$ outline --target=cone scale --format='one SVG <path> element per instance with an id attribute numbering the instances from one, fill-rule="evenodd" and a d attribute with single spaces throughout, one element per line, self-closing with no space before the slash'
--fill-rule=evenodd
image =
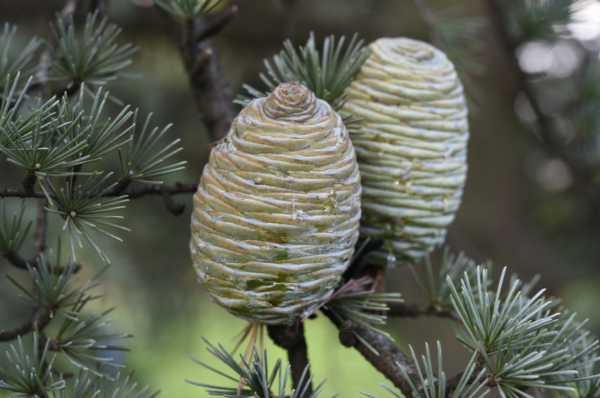
<path id="1" fill-rule="evenodd" d="M 325 102 L 316 98 L 310 90 L 296 82 L 279 85 L 268 97 L 254 100 L 238 115 L 225 139 L 211 151 L 209 163 L 205 167 L 193 202 L 191 254 L 200 283 L 207 288 L 210 298 L 233 314 L 254 323 L 269 324 L 289 324 L 310 314 L 331 295 L 343 271 L 348 267 L 358 236 L 361 186 L 355 152 L 339 115 Z"/>
<path id="2" fill-rule="evenodd" d="M 361 237 L 386 237 L 386 243 L 382 249 L 372 254 L 372 261 L 391 265 L 416 261 L 444 241 L 447 227 L 453 220 L 460 204 L 467 171 L 466 150 L 469 135 L 466 104 L 461 83 L 453 66 L 444 53 L 427 43 L 406 38 L 382 38 L 370 44 L 372 53 L 345 92 L 350 96 L 341 113 L 350 113 L 361 118 L 359 132 L 351 137 L 358 157 L 363 189 L 362 204 Z"/>

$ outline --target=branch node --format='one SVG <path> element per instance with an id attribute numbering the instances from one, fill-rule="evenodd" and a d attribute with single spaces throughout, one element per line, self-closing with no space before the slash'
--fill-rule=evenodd
<path id="1" fill-rule="evenodd" d="M 227 26 L 237 14 L 238 10 L 238 6 L 232 5 L 226 10 L 222 13 L 209 25 L 199 32 L 195 39 L 196 43 L 218 34 L 221 30 Z"/>
<path id="2" fill-rule="evenodd" d="M 353 328 L 351 320 L 345 320 L 341 325 L 339 329 L 339 337 L 341 344 L 348 348 L 353 347 L 358 343 L 357 339 L 353 332 Z"/>
<path id="3" fill-rule="evenodd" d="M 37 180 L 37 177 L 34 171 L 28 171 L 27 172 L 23 181 L 23 186 L 26 194 L 31 196 L 34 192 L 34 187 Z"/>
<path id="4" fill-rule="evenodd" d="M 213 54 L 213 50 L 209 48 L 201 53 L 197 58 L 193 66 L 190 71 L 190 76 L 193 78 L 197 76 L 202 73 L 202 72 L 208 64 Z"/>

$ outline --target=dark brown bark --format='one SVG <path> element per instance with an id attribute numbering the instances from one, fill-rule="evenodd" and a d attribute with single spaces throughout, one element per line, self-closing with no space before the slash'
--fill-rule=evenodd
<path id="1" fill-rule="evenodd" d="M 175 202 L 171 196 L 184 193 L 195 193 L 197 189 L 197 184 L 187 184 L 177 183 L 173 186 L 169 186 L 154 184 L 146 184 L 130 187 L 130 181 L 124 181 L 122 177 L 114 188 L 106 192 L 102 197 L 111 197 L 125 195 L 132 199 L 138 198 L 148 195 L 161 195 L 165 201 L 165 205 L 170 212 L 176 215 L 182 214 L 185 209 L 185 204 Z M 29 193 L 23 189 L 4 189 L 0 191 L 0 197 L 40 198 L 45 203 L 43 207 L 47 206 L 46 197 L 43 191 L 33 191 Z M 45 220 L 46 214 L 44 210 L 44 220 L 41 219 L 42 213 L 39 214 L 38 221 L 42 220 L 44 223 L 38 223 L 38 227 L 43 226 L 45 229 Z M 90 196 L 98 195 L 100 191 L 95 192 L 91 192 Z M 51 194 L 50 198 L 55 198 Z"/>
<path id="2" fill-rule="evenodd" d="M 409 384 L 397 364 L 398 363 L 403 367 L 413 384 L 419 388 L 420 382 L 414 362 L 398 349 L 393 342 L 389 341 L 386 337 L 372 330 L 357 324 L 350 321 L 340 322 L 329 310 L 323 310 L 323 313 L 339 328 L 343 327 L 347 336 L 350 328 L 371 345 L 379 354 L 378 356 L 366 346 L 357 340 L 353 346 L 369 362 L 381 373 L 393 383 L 404 395 L 408 397 L 412 396 L 412 391 Z M 348 340 L 341 342 L 346 346 L 350 345 Z"/>
<path id="3" fill-rule="evenodd" d="M 275 344 L 288 351 L 288 360 L 290 364 L 293 384 L 293 388 L 297 391 L 306 388 L 308 397 L 313 391 L 312 383 L 306 384 L 310 373 L 308 371 L 304 381 L 304 385 L 300 385 L 301 378 L 304 371 L 309 364 L 306 341 L 304 335 L 304 323 L 299 321 L 292 325 L 271 325 L 267 327 L 268 333 L 275 343 Z"/>
<path id="4" fill-rule="evenodd" d="M 181 22 L 177 20 L 179 46 L 187 72 L 193 97 L 201 118 L 213 140 L 217 141 L 225 137 L 229 130 L 231 123 L 239 111 L 233 103 L 234 97 L 227 78 L 222 67 L 211 36 L 222 30 L 233 18 L 237 12 L 237 6 L 231 6 L 210 24 L 203 15 L 191 21 Z M 162 13 L 171 20 L 173 19 L 166 13 Z"/>
<path id="5" fill-rule="evenodd" d="M 435 316 L 445 318 L 451 318 L 456 320 L 460 320 L 458 314 L 450 310 L 439 309 L 432 305 L 397 303 L 388 304 L 389 309 L 386 313 L 387 316 L 407 317 Z"/>

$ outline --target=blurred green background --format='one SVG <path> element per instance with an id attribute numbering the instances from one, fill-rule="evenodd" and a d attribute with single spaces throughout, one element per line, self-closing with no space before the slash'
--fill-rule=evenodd
<path id="1" fill-rule="evenodd" d="M 483 94 L 476 98 L 470 120 L 469 173 L 462 206 L 446 240 L 454 251 L 462 251 L 479 262 L 493 260 L 496 274 L 505 266 L 526 280 L 537 274 L 544 276 L 540 285 L 563 299 L 563 303 L 584 318 L 591 317 L 590 328 L 599 336 L 600 267 L 600 226 L 587 202 L 571 188 L 572 179 L 567 169 L 544 152 L 529 122 L 527 110 L 520 105 L 514 82 L 508 77 L 506 56 L 497 37 L 486 26 L 481 33 L 483 44 L 479 57 L 487 73 L 473 80 Z M 122 235 L 124 244 L 97 237 L 114 263 L 102 278 L 105 297 L 94 304 L 98 310 L 116 305 L 110 330 L 134 333 L 129 343 L 132 352 L 122 355 L 128 371 L 135 368 L 137 381 L 162 391 L 162 397 L 207 396 L 201 388 L 184 383 L 184 379 L 213 383 L 214 376 L 185 357 L 186 353 L 218 367 L 217 359 L 208 354 L 201 336 L 232 349 L 232 339 L 245 325 L 210 302 L 196 280 L 188 250 L 191 194 L 175 197 L 188 205 L 185 213 L 177 218 L 166 211 L 160 197 L 145 197 L 128 203 L 122 224 L 133 231 Z M 285 37 L 302 45 L 313 30 L 319 43 L 328 34 L 351 36 L 355 31 L 368 42 L 380 37 L 406 36 L 427 41 L 427 30 L 411 0 L 225 0 L 218 10 L 233 3 L 240 7 L 236 19 L 214 39 L 234 93 L 242 93 L 242 83 L 262 88 L 257 73 L 263 70 L 262 60 L 279 50 Z M 143 113 L 154 112 L 153 124 L 161 126 L 174 122 L 168 139 L 182 138 L 184 149 L 176 158 L 188 161 L 186 170 L 167 176 L 166 182 L 197 182 L 207 159 L 209 138 L 193 104 L 185 72 L 173 33 L 151 0 L 111 0 L 109 17 L 123 28 L 119 43 L 132 42 L 140 47 L 128 72 L 139 73 L 142 79 L 108 84 L 109 92 Z M 340 346 L 335 327 L 323 315 L 306 322 L 309 355 L 316 380 L 328 379 L 323 395 L 358 396 L 358 390 L 379 394 L 383 378 L 356 351 Z M 437 339 L 443 343 L 446 373 L 451 376 L 463 368 L 469 354 L 454 339 L 453 333 L 446 321 L 434 319 L 392 319 L 387 328 L 402 349 L 411 344 L 422 353 L 425 341 L 434 344 Z M 65 2 L 54 0 L 0 0 L 0 22 L 17 23 L 23 43 L 33 35 L 49 37 L 48 23 Z M 12 329 L 29 317 L 30 305 L 17 297 L 19 291 L 3 277 L 0 281 L 0 329 Z M 425 302 L 406 269 L 395 269 L 387 274 L 388 290 L 401 292 L 408 303 Z M 432 9 L 461 4 L 466 15 L 488 15 L 486 3 L 476 0 L 431 0 Z M 4 161 L 0 165 L 0 188 L 20 187 L 21 172 Z M 94 251 L 83 252 L 84 278 L 103 265 Z M 600 33 L 593 23 L 579 33 L 587 45 L 600 47 Z M 52 214 L 49 244 L 54 245 L 63 223 Z M 25 280 L 24 276 L 0 258 L 0 271 Z M 267 346 L 272 359 L 286 356 L 267 339 Z M 116 159 L 104 159 L 105 170 L 114 169 Z M 30 199 L 28 217 L 33 218 L 35 203 Z M 116 112 L 120 108 L 113 104 L 109 112 Z M 86 12 L 79 12 L 76 20 L 81 20 Z M 17 199 L 7 204 L 16 209 Z M 2 343 L 0 353 L 9 347 Z"/>

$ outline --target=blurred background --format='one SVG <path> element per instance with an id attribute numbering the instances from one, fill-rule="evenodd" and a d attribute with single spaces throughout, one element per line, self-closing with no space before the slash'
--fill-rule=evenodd
<path id="1" fill-rule="evenodd" d="M 464 46 L 475 66 L 468 68 L 466 78 L 471 104 L 469 156 L 469 172 L 462 206 L 448 234 L 447 243 L 454 252 L 463 251 L 478 262 L 493 261 L 495 275 L 504 267 L 526 280 L 541 273 L 540 284 L 582 318 L 590 318 L 589 327 L 600 336 L 598 305 L 600 298 L 600 216 L 578 185 L 572 168 L 541 143 L 536 115 L 511 70 L 510 54 L 488 18 L 491 14 L 487 2 L 478 0 L 427 0 L 431 10 L 449 10 L 478 29 Z M 162 397 L 207 396 L 203 389 L 184 383 L 184 379 L 211 383 L 213 376 L 184 356 L 189 354 L 219 368 L 218 360 L 207 353 L 202 337 L 232 349 L 232 339 L 245 324 L 209 302 L 194 273 L 188 251 L 191 194 L 175 197 L 188 205 L 184 214 L 176 217 L 166 211 L 160 197 L 147 197 L 128 202 L 122 224 L 131 229 L 122 243 L 97 237 L 114 263 L 102 277 L 104 297 L 95 304 L 98 309 L 115 306 L 111 330 L 133 333 L 130 353 L 118 354 L 139 382 L 162 390 Z M 403 36 L 429 41 L 432 32 L 412 0 L 226 0 L 210 14 L 217 14 L 232 3 L 239 6 L 238 16 L 214 39 L 234 93 L 243 93 L 243 82 L 262 89 L 258 73 L 264 70 L 262 61 L 280 50 L 286 37 L 296 45 L 304 44 L 312 30 L 319 44 L 326 35 L 349 36 L 357 32 L 367 43 L 378 38 Z M 127 71 L 141 75 L 141 79 L 110 83 L 106 90 L 141 111 L 142 116 L 154 111 L 153 125 L 174 124 L 168 139 L 182 138 L 184 149 L 177 157 L 188 162 L 186 170 L 167 176 L 166 183 L 198 181 L 208 155 L 209 137 L 195 108 L 174 34 L 151 0 L 112 0 L 109 9 L 109 18 L 123 29 L 118 43 L 131 42 L 140 47 Z M 584 139 L 589 147 L 599 108 L 572 111 L 573 97 L 580 97 L 583 89 L 600 92 L 599 81 L 582 79 L 583 69 L 597 62 L 600 48 L 600 1 L 588 0 L 575 4 L 570 22 L 556 26 L 557 37 L 551 41 L 531 40 L 521 43 L 517 50 L 519 66 L 537 86 L 540 105 L 555 121 L 566 143 Z M 339 345 L 337 330 L 323 315 L 306 322 L 309 356 L 317 381 L 328 378 L 323 395 L 357 396 L 359 390 L 380 394 L 383 378 L 356 351 Z M 447 321 L 435 319 L 392 319 L 386 328 L 404 350 L 410 343 L 420 352 L 426 342 L 442 341 L 447 376 L 462 370 L 469 356 L 456 340 Z M 23 44 L 32 36 L 50 37 L 49 23 L 65 2 L 57 0 L 0 0 L 0 21 L 18 25 Z M 18 291 L 7 279 L 0 279 L 0 329 L 12 329 L 29 316 L 30 304 L 18 298 Z M 388 291 L 400 291 L 407 303 L 426 302 L 407 269 L 393 269 L 387 274 Z M 19 188 L 23 173 L 4 161 L 0 165 L 0 188 Z M 101 268 L 102 262 L 91 249 L 83 253 L 84 277 Z M 61 231 L 62 223 L 50 215 L 50 244 Z M 0 258 L 1 273 L 26 278 Z M 284 351 L 267 342 L 271 358 L 286 357 Z M 116 165 L 116 159 L 103 159 L 107 170 Z M 76 21 L 85 18 L 84 10 L 76 15 Z M 1 343 L 0 352 L 7 350 L 8 343 Z M 111 103 L 109 113 L 120 109 Z M 581 132 L 584 125 L 591 133 Z"/>

